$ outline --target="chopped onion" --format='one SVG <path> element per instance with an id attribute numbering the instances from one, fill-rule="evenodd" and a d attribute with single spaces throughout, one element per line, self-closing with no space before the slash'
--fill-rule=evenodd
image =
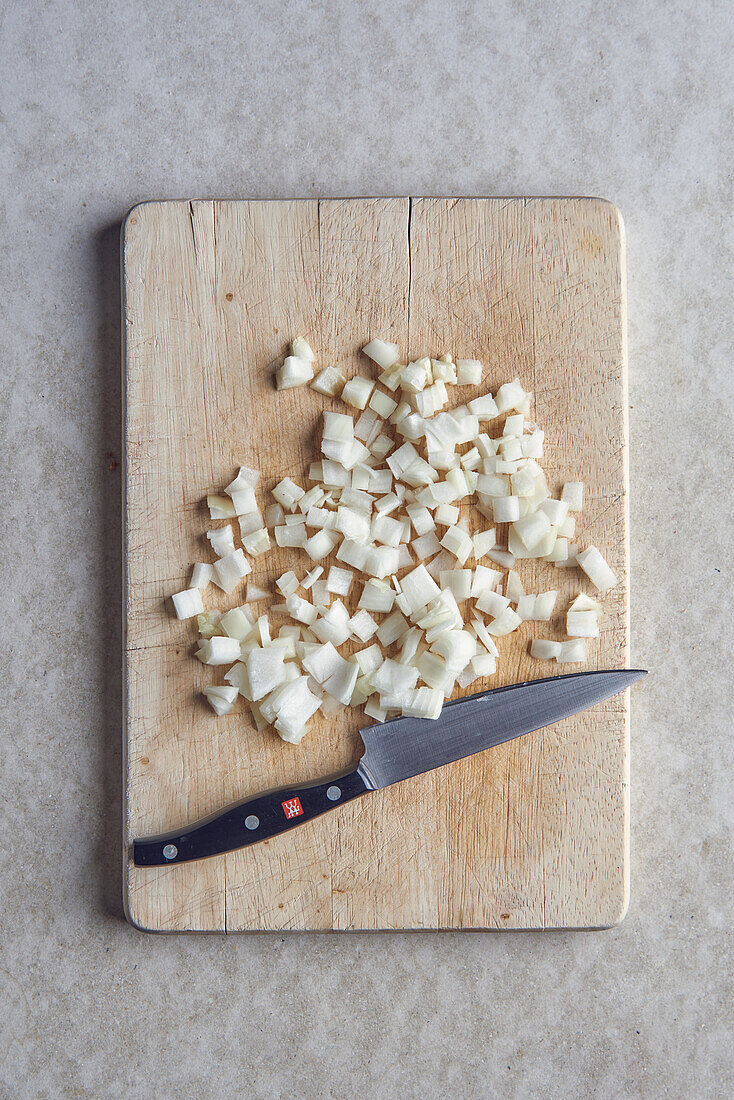
<path id="1" fill-rule="evenodd" d="M 241 642 L 245 640 L 251 632 L 254 624 L 252 614 L 247 607 L 242 607 L 238 608 L 234 608 L 222 615 L 220 622 L 220 626 L 227 636 Z"/>
<path id="2" fill-rule="evenodd" d="M 216 561 L 213 566 L 213 582 L 226 593 L 230 594 L 243 578 L 251 572 L 251 567 L 244 554 L 243 549 L 238 549 L 233 552 L 225 555 Z"/>
<path id="3" fill-rule="evenodd" d="M 576 638 L 571 640 L 560 643 L 560 651 L 557 656 L 558 663 L 579 663 L 585 661 L 587 656 L 586 644 L 586 640 L 582 638 Z"/>
<path id="4" fill-rule="evenodd" d="M 478 385 L 481 381 L 483 368 L 481 362 L 477 360 L 465 359 L 456 359 L 456 373 L 458 385 Z"/>
<path id="5" fill-rule="evenodd" d="M 512 496 L 505 496 L 493 498 L 493 514 L 495 522 L 500 523 L 518 521 L 520 517 L 519 508 L 519 498 Z"/>
<path id="6" fill-rule="evenodd" d="M 270 549 L 270 540 L 268 532 L 264 527 L 241 539 L 245 550 L 253 557 L 258 556 Z"/>
<path id="7" fill-rule="evenodd" d="M 213 666 L 219 666 L 234 663 L 240 656 L 240 644 L 237 639 L 226 636 L 213 636 L 212 638 L 201 640 L 196 656 L 205 664 Z"/>
<path id="8" fill-rule="evenodd" d="M 208 495 L 206 499 L 211 519 L 221 519 L 230 518 L 235 516 L 235 509 L 231 498 L 226 496 Z"/>
<path id="9" fill-rule="evenodd" d="M 236 702 L 238 691 L 236 687 L 224 686 L 209 686 L 204 689 L 203 693 L 213 709 L 218 716 L 222 716 L 232 711 Z"/>
<path id="10" fill-rule="evenodd" d="M 252 583 L 248 583 L 246 589 L 246 602 L 249 603 L 259 602 L 259 601 L 269 597 L 270 593 L 265 589 Z"/>
<path id="11" fill-rule="evenodd" d="M 502 613 L 490 623 L 487 628 L 490 634 L 497 636 L 503 636 L 515 630 L 520 625 L 522 621 L 515 611 L 511 607 L 507 607 Z"/>
<path id="12" fill-rule="evenodd" d="M 576 555 L 577 562 L 598 590 L 602 592 L 606 592 L 618 583 L 618 579 L 598 549 L 593 545 Z"/>
<path id="13" fill-rule="evenodd" d="M 348 381 L 342 390 L 341 397 L 344 402 L 353 407 L 360 410 L 365 409 L 374 388 L 374 382 L 362 376 L 358 375 Z"/>
<path id="14" fill-rule="evenodd" d="M 339 370 L 333 367 L 327 367 L 316 376 L 315 380 L 311 382 L 311 388 L 327 396 L 336 396 L 341 392 L 346 380 Z"/>
<path id="15" fill-rule="evenodd" d="M 276 371 L 276 385 L 278 390 L 283 390 L 303 385 L 311 381 L 314 376 L 313 368 L 310 361 L 291 354 Z"/>
<path id="16" fill-rule="evenodd" d="M 366 609 L 360 609 L 350 618 L 350 626 L 352 635 L 362 642 L 366 642 L 378 631 L 378 625 Z"/>
<path id="17" fill-rule="evenodd" d="M 569 511 L 578 512 L 582 511 L 583 501 L 584 482 L 566 482 L 563 487 L 561 496 L 561 500 L 568 504 Z"/>
<path id="18" fill-rule="evenodd" d="M 190 618 L 204 612 L 204 608 L 200 588 L 195 586 L 189 589 L 173 594 L 172 599 L 177 618 L 180 620 Z"/>
<path id="19" fill-rule="evenodd" d="M 192 569 L 192 573 L 190 585 L 190 589 L 205 589 L 212 580 L 213 570 L 211 564 L 207 563 L 195 563 Z"/>
<path id="20" fill-rule="evenodd" d="M 556 659 L 561 652 L 562 644 L 559 642 L 543 639 L 533 639 L 530 646 L 530 655 L 535 658 L 545 660 Z"/>
<path id="21" fill-rule="evenodd" d="M 601 612 L 601 605 L 585 593 L 579 593 L 569 607 L 569 611 L 592 611 Z"/>
<path id="22" fill-rule="evenodd" d="M 535 599 L 535 605 L 533 619 L 536 621 L 549 621 L 553 612 L 558 594 L 557 590 L 552 590 L 547 592 L 538 594 Z"/>
<path id="23" fill-rule="evenodd" d="M 399 357 L 399 349 L 397 344 L 392 343 L 379 339 L 373 339 L 368 344 L 363 347 L 362 351 L 379 366 L 384 370 L 386 370 L 396 363 Z"/>
<path id="24" fill-rule="evenodd" d="M 593 610 L 577 611 L 568 610 L 567 615 L 567 633 L 569 637 L 592 638 L 599 636 L 599 630 L 597 612 Z"/>
<path id="25" fill-rule="evenodd" d="M 306 590 L 310 590 L 312 586 L 324 572 L 324 568 L 321 566 L 317 566 L 307 574 L 302 583 L 302 587 Z"/>
<path id="26" fill-rule="evenodd" d="M 287 613 L 293 621 L 273 638 L 266 614 L 256 620 L 246 604 L 224 613 L 203 610 L 201 592 L 211 579 L 228 593 L 252 570 L 243 550 L 236 550 L 230 525 L 207 533 L 218 561 L 194 566 L 191 588 L 172 597 L 180 618 L 196 615 L 201 637 L 197 657 L 210 664 L 231 663 L 226 688 L 208 687 L 205 693 L 216 713 L 228 713 L 239 693 L 249 700 L 257 729 L 272 725 L 285 741 L 299 743 L 315 710 L 331 716 L 347 705 L 363 705 L 367 715 L 380 721 L 391 715 L 436 718 L 456 682 L 463 689 L 495 673 L 498 650 L 494 639 L 516 630 L 523 621 L 550 621 L 558 592 L 527 593 L 513 568 L 517 558 L 532 558 L 564 567 L 578 563 L 602 592 L 617 580 L 594 545 L 579 553 L 572 540 L 583 499 L 583 482 L 566 482 L 560 500 L 552 500 L 541 465 L 545 433 L 529 419 L 530 397 L 518 379 L 448 410 L 448 386 L 480 383 L 483 369 L 480 361 L 422 357 L 402 365 L 396 344 L 372 339 L 363 350 L 380 368 L 379 383 L 359 375 L 346 382 L 338 369 L 329 366 L 313 378 L 315 355 L 304 337 L 296 337 L 277 375 L 278 389 L 307 383 L 326 396 L 340 395 L 360 416 L 324 411 L 320 459 L 310 464 L 308 491 L 287 476 L 277 483 L 263 517 L 256 496 L 259 472 L 243 466 L 221 495 L 206 497 L 212 519 L 237 517 L 243 547 L 253 558 L 271 549 L 271 530 L 279 547 L 302 550 L 314 563 L 333 556 L 346 567 L 316 565 L 301 583 L 313 602 L 301 597 L 296 572 L 286 571 L 275 583 L 285 602 L 270 609 Z M 598 604 L 581 593 L 567 610 L 567 641 L 533 640 L 529 649 L 533 657 L 577 663 L 586 659 L 586 638 L 598 635 Z M 509 525 L 507 548 L 496 546 L 496 529 L 478 530 L 460 510 L 461 501 L 473 501 L 484 519 Z M 357 610 L 352 615 L 343 603 L 354 583 L 354 569 L 364 574 Z M 337 650 L 352 638 L 366 643 L 376 635 L 378 641 L 346 659 Z M 480 423 L 504 415 L 501 439 L 479 431 Z M 246 601 L 264 600 L 270 592 L 249 582 Z M 503 590 L 500 571 L 478 564 L 485 557 L 510 572 Z M 475 599 L 477 610 L 466 625 L 459 605 Z M 381 648 L 398 643 L 399 659 L 385 658 Z M 379 627 L 372 615 L 376 611 L 387 616 Z M 388 424 L 403 438 L 398 447 Z M 473 556 L 475 569 L 461 568 Z M 487 626 L 478 612 L 492 616 Z M 415 567 L 411 549 L 422 563 Z"/>
<path id="27" fill-rule="evenodd" d="M 311 363 L 315 361 L 315 355 L 308 343 L 303 337 L 297 336 L 291 343 L 291 351 L 292 355 Z"/>

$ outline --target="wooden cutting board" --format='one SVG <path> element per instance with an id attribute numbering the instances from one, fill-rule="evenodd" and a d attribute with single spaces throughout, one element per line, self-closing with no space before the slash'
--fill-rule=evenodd
<path id="1" fill-rule="evenodd" d="M 208 560 L 203 497 L 230 481 L 240 463 L 260 468 L 266 490 L 286 474 L 302 479 L 315 455 L 322 409 L 340 406 L 305 387 L 276 394 L 272 377 L 293 335 L 306 335 L 323 365 L 337 365 L 348 376 L 370 368 L 359 350 L 373 335 L 397 342 L 405 355 L 477 357 L 486 365 L 483 392 L 517 376 L 534 394 L 534 416 L 546 432 L 544 465 L 552 492 L 568 479 L 587 482 L 580 539 L 598 545 L 622 581 L 605 599 L 601 638 L 590 643 L 588 668 L 623 667 L 628 651 L 627 427 L 623 226 L 614 206 L 596 199 L 399 199 L 366 200 L 152 202 L 132 209 L 123 233 L 126 424 L 125 851 L 133 838 L 178 828 L 250 794 L 334 772 L 357 759 L 362 711 L 318 722 L 299 748 L 252 728 L 243 709 L 217 720 L 198 693 L 225 670 L 204 669 L 193 657 L 195 626 L 173 619 L 167 597 L 187 584 L 192 561 Z M 623 916 L 628 898 L 628 696 L 627 692 L 583 715 L 354 802 L 264 844 L 200 862 L 153 870 L 124 865 L 129 920 L 147 930 L 422 929 L 528 929 L 610 926 Z M 589 587 L 580 571 L 521 561 L 518 568 L 528 590 L 561 589 L 553 624 L 528 624 L 502 640 L 498 674 L 472 691 L 571 670 L 529 658 L 530 636 L 562 637 L 569 597 Z M 300 562 L 296 552 L 278 551 L 259 558 L 251 579 L 268 588 L 278 574 Z M 231 601 L 210 586 L 209 606 L 232 606 Z"/>

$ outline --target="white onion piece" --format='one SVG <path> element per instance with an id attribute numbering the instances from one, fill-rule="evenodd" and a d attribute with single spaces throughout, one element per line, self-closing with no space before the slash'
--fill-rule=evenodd
<path id="1" fill-rule="evenodd" d="M 495 547 L 487 552 L 486 556 L 498 564 L 509 570 L 513 567 L 516 558 L 510 553 L 499 547 Z"/>
<path id="2" fill-rule="evenodd" d="M 456 557 L 462 566 L 473 552 L 473 543 L 471 537 L 461 528 L 457 525 L 448 528 L 440 541 L 441 545 Z"/>
<path id="3" fill-rule="evenodd" d="M 567 613 L 567 633 L 569 637 L 590 638 L 594 638 L 599 636 L 599 630 L 597 612 L 593 610 L 579 611 L 573 611 L 569 610 Z"/>
<path id="4" fill-rule="evenodd" d="M 578 512 L 582 511 L 583 501 L 584 482 L 566 482 L 563 487 L 561 496 L 561 500 L 568 504 L 569 511 Z"/>
<path id="5" fill-rule="evenodd" d="M 313 364 L 315 360 L 315 355 L 305 338 L 298 336 L 291 342 L 291 354 Z"/>
<path id="6" fill-rule="evenodd" d="M 349 623 L 352 635 L 362 642 L 366 642 L 378 631 L 378 625 L 366 609 L 359 609 L 350 619 Z"/>
<path id="7" fill-rule="evenodd" d="M 290 354 L 276 371 L 276 386 L 279 391 L 304 385 L 311 381 L 314 376 L 313 368 L 310 361 Z"/>
<path id="8" fill-rule="evenodd" d="M 362 348 L 363 353 L 371 359 L 384 370 L 386 370 L 398 361 L 399 355 L 399 350 L 398 345 L 390 342 L 379 339 L 374 339 Z"/>
<path id="9" fill-rule="evenodd" d="M 196 563 L 193 565 L 190 586 L 191 589 L 205 589 L 212 580 L 213 572 L 212 564 L 206 563 Z"/>
<path id="10" fill-rule="evenodd" d="M 515 611 L 511 607 L 507 607 L 502 613 L 489 624 L 487 628 L 490 634 L 497 636 L 503 636 L 513 631 L 519 627 L 522 621 Z"/>
<path id="11" fill-rule="evenodd" d="M 551 524 L 557 526 L 564 522 L 567 517 L 569 509 L 568 502 L 564 501 L 555 500 L 548 498 L 539 505 L 540 509 L 548 518 Z"/>
<path id="12" fill-rule="evenodd" d="M 499 617 L 510 605 L 510 598 L 500 595 L 494 590 L 487 588 L 480 595 L 476 602 L 476 605 L 478 609 L 495 617 Z"/>
<path id="13" fill-rule="evenodd" d="M 533 658 L 545 660 L 556 659 L 561 652 L 561 643 L 555 641 L 544 639 L 533 639 L 530 646 L 530 654 Z"/>
<path id="14" fill-rule="evenodd" d="M 581 638 L 577 638 L 560 643 L 560 651 L 557 656 L 558 663 L 580 663 L 585 661 L 587 657 L 586 639 Z"/>
<path id="15" fill-rule="evenodd" d="M 255 489 L 260 477 L 260 472 L 254 469 L 243 466 L 241 466 L 236 477 L 224 490 L 229 496 L 234 492 L 243 490 L 249 488 Z"/>
<path id="16" fill-rule="evenodd" d="M 375 385 L 373 381 L 362 376 L 358 375 L 349 379 L 342 390 L 341 397 L 344 402 L 353 407 L 363 411 L 366 407 Z"/>
<path id="17" fill-rule="evenodd" d="M 414 570 L 401 579 L 401 589 L 410 609 L 410 615 L 419 611 L 440 594 L 440 589 L 427 571 L 425 566 L 421 564 Z"/>
<path id="18" fill-rule="evenodd" d="M 387 647 L 400 638 L 409 628 L 407 621 L 400 611 L 394 610 L 383 622 L 378 629 L 377 636 L 381 645 Z"/>
<path id="19" fill-rule="evenodd" d="M 226 555 L 217 560 L 213 566 L 213 582 L 226 593 L 230 594 L 243 578 L 251 572 L 251 567 L 244 554 L 243 549 L 238 549 Z"/>
<path id="20" fill-rule="evenodd" d="M 481 381 L 483 368 L 481 362 L 477 360 L 465 359 L 456 359 L 456 373 L 458 385 L 478 385 Z"/>
<path id="21" fill-rule="evenodd" d="M 284 597 L 287 597 L 296 591 L 299 586 L 299 581 L 297 576 L 293 571 L 289 571 L 278 577 L 275 583 L 278 590 Z"/>
<path id="22" fill-rule="evenodd" d="M 569 607 L 568 611 L 592 611 L 601 612 L 601 605 L 591 597 L 584 593 L 579 593 Z"/>
<path id="23" fill-rule="evenodd" d="M 327 367 L 319 373 L 315 379 L 311 383 L 311 388 L 327 396 L 338 396 L 344 385 L 346 380 L 339 370 L 333 367 Z"/>
<path id="24" fill-rule="evenodd" d="M 535 600 L 535 605 L 533 617 L 534 621 L 549 621 L 554 609 L 558 594 L 557 590 L 552 590 L 547 592 L 538 594 Z"/>
<path id="25" fill-rule="evenodd" d="M 258 556 L 270 549 L 270 538 L 268 532 L 264 527 L 246 536 L 242 539 L 243 545 L 248 554 L 254 557 Z"/>
<path id="26" fill-rule="evenodd" d="M 493 512 L 493 516 L 496 523 L 514 522 L 519 520 L 520 516 L 519 511 L 519 498 L 512 496 L 494 497 L 492 502 Z"/>
<path id="27" fill-rule="evenodd" d="M 298 621 L 310 626 L 316 622 L 318 615 L 316 607 L 295 593 L 292 593 L 286 597 L 286 606 L 291 617 Z"/>
<path id="28" fill-rule="evenodd" d="M 314 584 L 324 572 L 324 568 L 321 566 L 317 566 L 307 574 L 302 583 L 303 590 L 310 590 Z"/>
<path id="29" fill-rule="evenodd" d="M 257 507 L 255 491 L 250 485 L 230 493 L 231 498 L 236 516 L 240 516 L 257 511 Z"/>
<path id="30" fill-rule="evenodd" d="M 275 540 L 278 546 L 285 547 L 296 547 L 303 546 L 307 538 L 306 526 L 302 523 L 296 524 L 279 526 L 274 529 Z"/>
<path id="31" fill-rule="evenodd" d="M 205 664 L 215 666 L 230 664 L 238 660 L 240 653 L 240 644 L 237 639 L 226 636 L 214 636 L 209 639 L 203 639 L 200 643 L 196 656 Z"/>
<path id="32" fill-rule="evenodd" d="M 281 504 L 286 511 L 290 512 L 294 512 L 298 501 L 305 495 L 305 491 L 289 477 L 285 477 L 272 489 L 272 494 L 276 501 Z"/>
<path id="33" fill-rule="evenodd" d="M 193 587 L 174 594 L 171 596 L 177 618 L 180 620 L 190 618 L 205 612 L 200 589 L 197 587 Z"/>
<path id="34" fill-rule="evenodd" d="M 606 592 L 618 583 L 618 579 L 598 549 L 593 545 L 576 555 L 577 562 L 598 590 L 602 592 Z"/>
<path id="35" fill-rule="evenodd" d="M 248 607 L 232 608 L 220 617 L 220 627 L 228 637 L 233 638 L 240 642 L 244 641 L 251 633 L 254 623 L 253 616 Z"/>
<path id="36" fill-rule="evenodd" d="M 532 594 L 527 594 L 522 596 L 517 600 L 516 611 L 519 618 L 524 621 L 532 621 L 535 617 L 535 608 L 537 597 Z"/>
<path id="37" fill-rule="evenodd" d="M 457 602 L 461 602 L 469 598 L 471 593 L 472 579 L 472 570 L 463 569 L 441 570 L 440 577 L 440 583 L 441 589 L 448 589 L 452 592 Z"/>
<path id="38" fill-rule="evenodd" d="M 231 498 L 226 496 L 212 495 L 208 495 L 206 499 L 211 519 L 221 519 L 230 518 L 235 516 L 235 509 Z"/>
<path id="39" fill-rule="evenodd" d="M 233 710 L 238 695 L 238 691 L 236 687 L 226 686 L 209 686 L 204 689 L 203 693 L 207 699 L 212 708 L 218 716 L 223 716 Z"/>
<path id="40" fill-rule="evenodd" d="M 313 651 L 303 658 L 301 662 L 302 666 L 318 684 L 322 684 L 345 666 L 347 662 L 338 652 L 331 642 L 313 647 Z"/>

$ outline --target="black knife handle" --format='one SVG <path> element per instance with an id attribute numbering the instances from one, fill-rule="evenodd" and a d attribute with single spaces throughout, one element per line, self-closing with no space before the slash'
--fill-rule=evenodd
<path id="1" fill-rule="evenodd" d="M 335 807 L 360 796 L 371 789 L 356 770 L 309 785 L 294 786 L 266 793 L 231 806 L 225 811 L 198 822 L 184 831 L 133 841 L 133 863 L 141 867 L 163 866 L 195 860 L 234 850 L 272 837 L 314 818 Z"/>

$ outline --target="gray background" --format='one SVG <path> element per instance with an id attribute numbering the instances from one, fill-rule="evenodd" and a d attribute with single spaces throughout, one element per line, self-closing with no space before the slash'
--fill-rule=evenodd
<path id="1" fill-rule="evenodd" d="M 2 956 L 0 963 L 0 1092 L 3 1097 L 461 1097 L 727 1097 L 732 1095 L 731 840 L 731 428 L 732 390 L 730 305 L 732 8 L 727 2 L 353 3 L 7 2 L 0 4 L 1 195 L 2 549 Z M 124 923 L 120 909 L 120 469 L 120 422 L 118 225 L 127 208 L 143 198 L 381 195 L 593 194 L 618 203 L 628 231 L 632 473 L 633 663 L 652 670 L 633 710 L 633 894 L 628 918 L 614 932 L 578 934 L 145 937 Z"/>

